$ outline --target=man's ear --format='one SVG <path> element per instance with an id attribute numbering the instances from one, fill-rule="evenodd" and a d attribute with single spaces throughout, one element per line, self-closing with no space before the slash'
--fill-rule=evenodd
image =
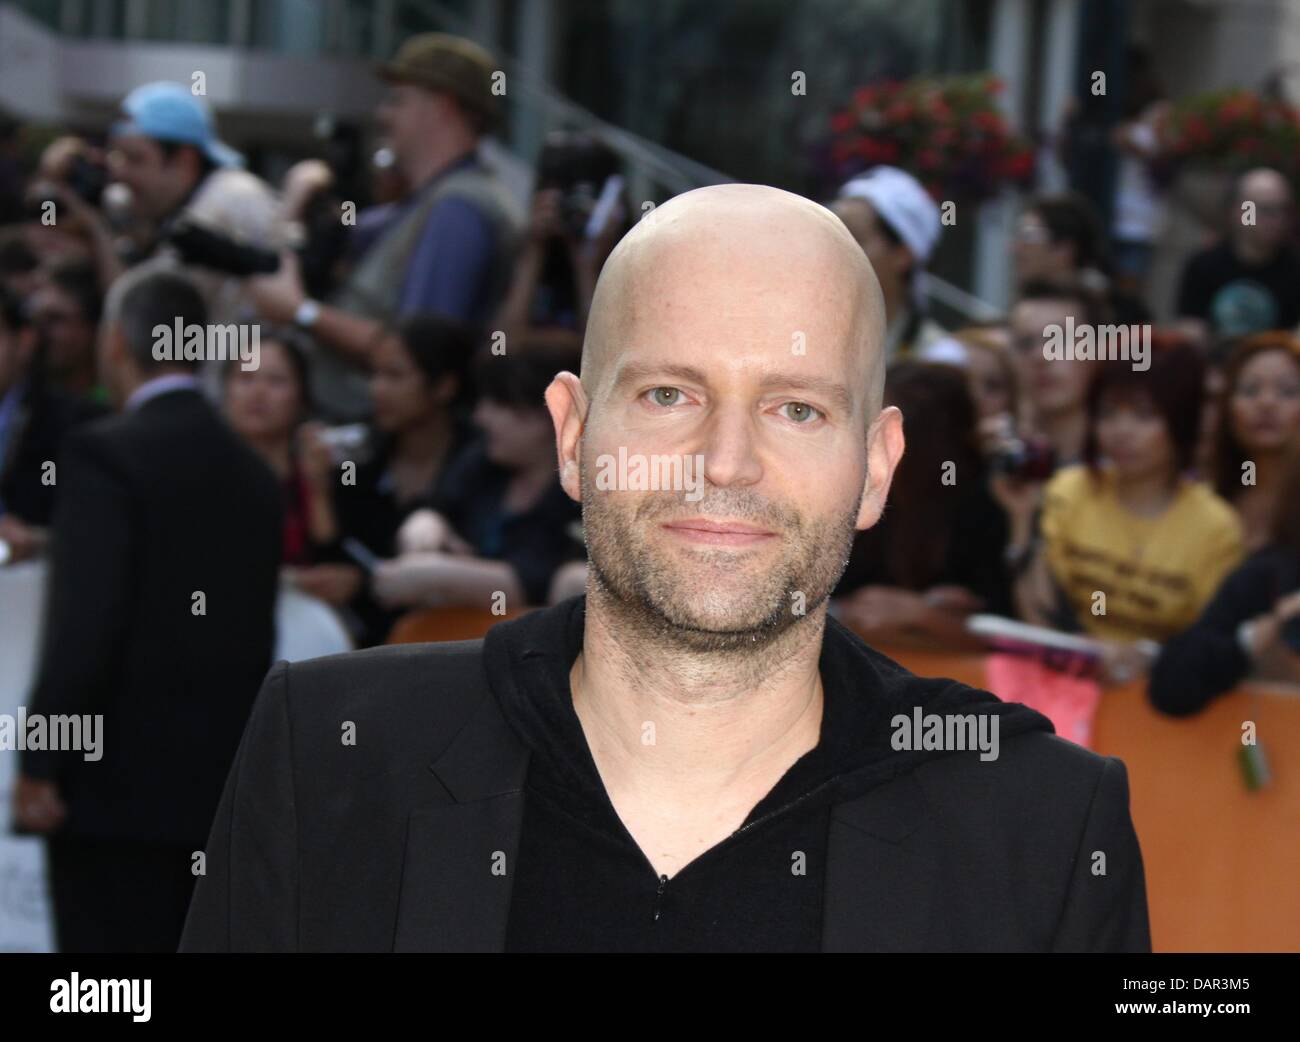
<path id="1" fill-rule="evenodd" d="M 894 472 L 903 455 L 905 445 L 902 413 L 895 405 L 883 408 L 867 432 L 867 474 L 855 527 L 859 530 L 869 529 L 878 522 L 883 511 Z"/>
<path id="2" fill-rule="evenodd" d="M 575 501 L 581 502 L 581 476 L 580 443 L 588 407 L 584 389 L 578 377 L 566 371 L 558 373 L 545 392 L 545 398 L 555 429 L 560 483 L 566 493 Z"/>

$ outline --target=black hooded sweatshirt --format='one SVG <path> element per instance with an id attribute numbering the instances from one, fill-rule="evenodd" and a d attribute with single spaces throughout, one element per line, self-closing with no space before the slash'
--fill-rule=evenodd
<path id="1" fill-rule="evenodd" d="M 488 681 L 510 724 L 530 752 L 522 833 L 509 914 L 507 950 L 564 952 L 817 951 L 821 947 L 823 882 L 831 808 L 940 755 L 978 756 L 980 751 L 896 750 L 892 720 L 899 714 L 992 714 L 999 717 L 998 742 L 1025 731 L 1053 731 L 1049 720 L 1037 712 L 951 680 L 918 678 L 828 617 L 819 664 L 825 698 L 819 744 L 798 760 L 752 810 L 741 827 L 669 878 L 659 876 L 619 818 L 600 778 L 572 701 L 568 674 L 582 646 L 585 597 L 495 626 L 484 640 Z"/>

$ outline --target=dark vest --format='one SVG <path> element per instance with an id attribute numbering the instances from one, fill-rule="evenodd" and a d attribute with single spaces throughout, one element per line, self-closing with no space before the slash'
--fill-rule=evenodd
<path id="1" fill-rule="evenodd" d="M 398 303 L 407 268 L 435 205 L 452 196 L 467 199 L 486 217 L 490 225 L 494 244 L 487 297 L 492 308 L 503 300 L 512 278 L 515 255 L 524 221 L 523 210 L 493 172 L 473 164 L 438 178 L 412 206 L 370 247 L 330 303 L 346 311 L 387 323 L 397 318 Z M 312 394 L 315 405 L 330 418 L 344 422 L 367 418 L 370 412 L 368 374 L 334 352 L 321 350 L 312 361 Z"/>

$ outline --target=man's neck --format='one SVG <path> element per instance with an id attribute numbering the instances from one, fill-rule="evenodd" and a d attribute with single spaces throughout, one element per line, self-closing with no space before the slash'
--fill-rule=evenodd
<path id="1" fill-rule="evenodd" d="M 595 578 L 588 583 L 583 650 L 570 671 L 573 702 L 601 777 L 616 803 L 618 793 L 636 793 L 636 799 L 658 801 L 665 806 L 717 807 L 737 798 L 746 813 L 796 761 L 819 743 L 824 699 L 819 664 L 825 621 L 824 605 L 765 646 L 728 653 L 694 652 L 648 625 L 640 629 L 623 626 L 609 595 Z"/>
<path id="2" fill-rule="evenodd" d="M 1233 241 L 1233 252 L 1240 263 L 1253 267 L 1262 267 L 1267 265 L 1275 259 L 1281 251 L 1281 246 L 1269 246 L 1257 243 L 1251 238 L 1242 237 Z"/>
<path id="3" fill-rule="evenodd" d="M 190 204 L 206 179 L 206 175 L 200 175 L 183 192 L 173 205 L 157 219 L 156 226 L 159 231 L 179 216 L 182 211 Z"/>
<path id="4" fill-rule="evenodd" d="M 456 163 L 475 152 L 476 141 L 458 139 L 450 142 L 431 142 L 428 150 L 420 156 L 412 158 L 406 171 L 410 183 L 418 188 L 426 184 Z"/>
<path id="5" fill-rule="evenodd" d="M 124 372 L 120 379 L 116 401 L 118 409 L 127 409 L 132 405 L 137 392 L 146 387 L 164 379 L 170 382 L 193 382 L 198 374 L 194 369 L 166 367 L 160 367 L 146 372 L 136 369 Z"/>

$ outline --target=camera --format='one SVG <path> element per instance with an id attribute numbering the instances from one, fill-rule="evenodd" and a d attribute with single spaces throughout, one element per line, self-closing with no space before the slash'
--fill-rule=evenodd
<path id="1" fill-rule="evenodd" d="M 96 208 L 100 207 L 104 193 L 110 181 L 110 176 L 107 168 L 104 164 L 95 162 L 82 155 L 77 155 L 71 162 L 65 183 L 69 189 L 88 204 Z"/>
<path id="2" fill-rule="evenodd" d="M 176 250 L 185 265 L 212 269 L 238 278 L 274 273 L 280 266 L 280 256 L 274 251 L 248 244 L 182 216 L 165 228 L 162 238 Z"/>
<path id="3" fill-rule="evenodd" d="M 1046 481 L 1054 472 L 1056 465 L 1055 453 L 1051 446 L 1043 442 L 1015 437 L 1008 440 L 992 453 L 989 459 L 990 470 L 996 474 L 1003 474 L 1021 481 L 1030 482 Z"/>
<path id="4" fill-rule="evenodd" d="M 603 143 L 589 134 L 570 131 L 555 131 L 548 135 L 538 161 L 537 189 L 558 189 L 561 194 L 559 207 L 562 221 L 574 236 L 584 236 L 593 213 L 608 181 L 618 173 L 618 156 Z"/>

